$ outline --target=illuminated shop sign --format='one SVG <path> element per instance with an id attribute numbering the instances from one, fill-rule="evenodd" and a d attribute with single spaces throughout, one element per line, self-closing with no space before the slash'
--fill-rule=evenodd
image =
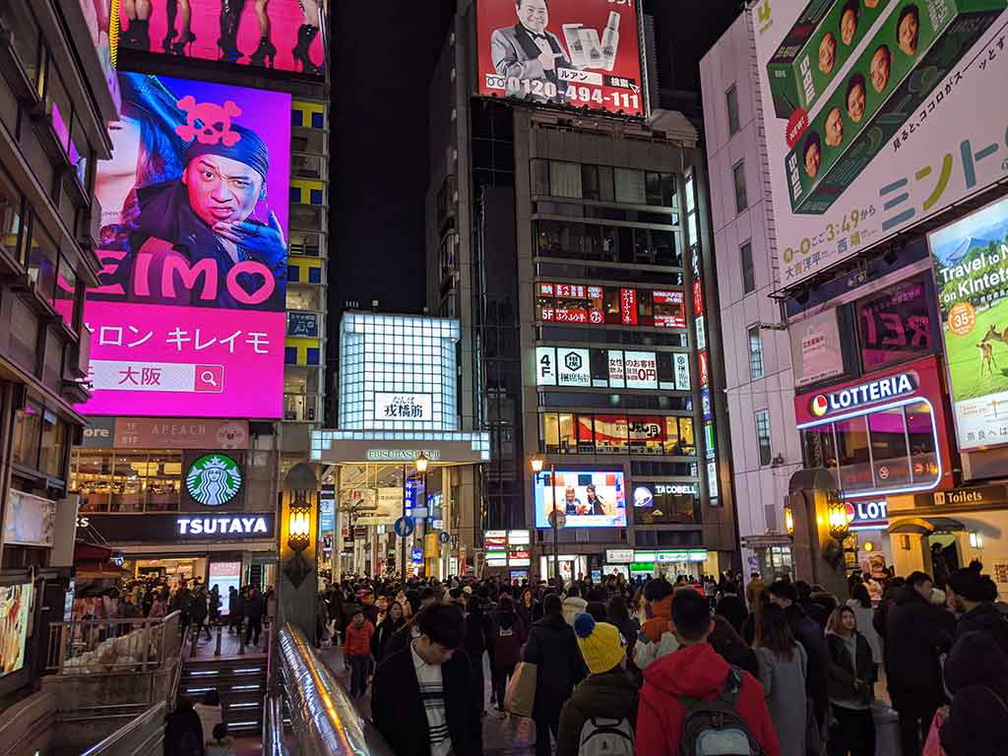
<path id="1" fill-rule="evenodd" d="M 913 373 L 901 373 L 826 394 L 819 394 L 811 399 L 810 410 L 815 417 L 823 417 L 831 413 L 854 409 L 892 398 L 914 393 L 917 388 L 917 382 Z"/>
<path id="2" fill-rule="evenodd" d="M 883 500 L 851 501 L 846 502 L 846 516 L 851 530 L 858 530 L 879 529 L 888 527 L 887 506 L 887 501 Z"/>
<path id="3" fill-rule="evenodd" d="M 204 506 L 217 507 L 230 502 L 240 491 L 243 479 L 239 465 L 230 457 L 223 454 L 210 454 L 199 457 L 190 465 L 185 480 L 186 490 L 193 499 Z"/>
<path id="4" fill-rule="evenodd" d="M 687 328 L 684 292 L 675 290 L 654 290 L 593 284 L 537 283 L 536 288 L 536 316 L 540 321 L 567 324 L 598 325 L 602 324 L 649 327 L 660 329 L 683 329 Z"/>
<path id="5" fill-rule="evenodd" d="M 582 387 L 677 391 L 688 391 L 691 387 L 691 376 L 688 352 L 671 352 L 608 350 L 536 346 L 536 385 L 543 386 Z"/>
<path id="6" fill-rule="evenodd" d="M 439 449 L 404 449 L 372 448 L 366 450 L 365 457 L 367 461 L 379 461 L 412 462 L 419 458 L 421 454 L 430 460 L 435 461 L 441 459 L 441 453 Z"/>
<path id="7" fill-rule="evenodd" d="M 266 517 L 260 516 L 245 517 L 236 515 L 201 518 L 187 517 L 179 517 L 176 521 L 179 536 L 208 536 L 213 535 L 225 537 L 258 536 L 268 536 L 271 529 L 268 525 Z"/>

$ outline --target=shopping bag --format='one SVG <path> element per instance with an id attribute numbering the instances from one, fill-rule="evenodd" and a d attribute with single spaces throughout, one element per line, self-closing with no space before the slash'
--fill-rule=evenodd
<path id="1" fill-rule="evenodd" d="M 947 719 L 948 711 L 947 707 L 941 707 L 936 712 L 933 718 L 921 756 L 945 756 L 945 752 L 942 747 L 940 741 L 940 729 Z"/>
<path id="2" fill-rule="evenodd" d="M 531 717 L 535 698 L 537 675 L 537 665 L 527 662 L 518 662 L 505 691 L 504 708 L 509 713 L 523 717 Z"/>

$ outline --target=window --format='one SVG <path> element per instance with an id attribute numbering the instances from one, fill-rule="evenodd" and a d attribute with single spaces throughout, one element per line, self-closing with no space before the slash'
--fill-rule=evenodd
<path id="1" fill-rule="evenodd" d="M 82 512 L 110 512 L 129 513 L 147 511 L 173 511 L 179 508 L 182 477 L 182 453 L 173 451 L 160 452 L 112 453 L 105 451 L 76 450 L 72 458 L 70 489 L 80 494 Z"/>
<path id="2" fill-rule="evenodd" d="M 584 199 L 596 200 L 600 200 L 598 166 L 585 164 L 581 166 L 582 178 L 582 190 Z"/>
<path id="3" fill-rule="evenodd" d="M 749 364 L 751 381 L 764 377 L 764 365 L 760 331 L 758 326 L 753 326 L 748 331 L 749 355 Z"/>
<path id="4" fill-rule="evenodd" d="M 739 120 L 737 90 L 734 84 L 726 91 L 727 110 L 729 137 L 738 132 L 739 128 Z"/>
<path id="5" fill-rule="evenodd" d="M 759 462 L 760 466 L 765 466 L 770 464 L 772 459 L 770 421 L 769 410 L 760 410 L 755 413 L 756 428 L 759 456 Z"/>
<path id="6" fill-rule="evenodd" d="M 41 454 L 39 468 L 48 475 L 55 478 L 63 479 L 65 475 L 64 466 L 64 459 L 67 447 L 67 425 L 52 413 L 45 411 L 42 418 Z"/>
<path id="7" fill-rule="evenodd" d="M 549 161 L 549 177 L 552 196 L 576 198 L 582 198 L 581 169 L 580 164 L 557 161 Z"/>
<path id="8" fill-rule="evenodd" d="M 58 274 L 56 282 L 54 306 L 60 314 L 69 328 L 74 329 L 74 314 L 76 301 L 77 279 L 75 272 L 64 257 L 59 263 Z"/>
<path id="9" fill-rule="evenodd" d="M 733 167 L 733 175 L 737 214 L 746 209 L 748 205 L 747 199 L 744 164 L 744 161 L 741 161 Z"/>
<path id="10" fill-rule="evenodd" d="M 29 279 L 34 283 L 40 295 L 47 301 L 53 301 L 55 297 L 55 289 L 57 276 L 58 252 L 52 238 L 44 231 L 36 216 L 32 223 L 32 235 L 29 253 L 28 270 Z"/>
<path id="11" fill-rule="evenodd" d="M 21 248 L 19 243 L 22 224 L 22 206 L 20 194 L 5 172 L 0 171 L 0 244 L 11 257 L 23 263 L 20 252 Z"/>
<path id="12" fill-rule="evenodd" d="M 642 170 L 615 168 L 614 172 L 615 182 L 615 199 L 617 203 L 639 204 L 646 204 L 646 199 L 644 175 Z"/>
<path id="13" fill-rule="evenodd" d="M 612 167 L 602 166 L 598 166 L 599 192 L 599 200 L 610 202 L 615 202 L 614 183 L 614 172 Z"/>
<path id="14" fill-rule="evenodd" d="M 29 468 L 37 469 L 42 427 L 42 407 L 30 401 L 24 408 L 16 411 L 15 415 L 12 444 L 12 455 L 14 462 Z"/>
<path id="15" fill-rule="evenodd" d="M 40 34 L 34 16 L 24 3 L 19 1 L 0 3 L 0 19 L 5 27 L 10 30 L 16 54 L 28 77 L 33 85 L 37 82 L 40 64 Z"/>
<path id="16" fill-rule="evenodd" d="M 549 196 L 550 192 L 549 185 L 549 173 L 550 175 L 549 161 L 541 159 L 534 159 L 532 162 L 532 170 L 533 192 L 536 195 Z"/>
<path id="17" fill-rule="evenodd" d="M 755 285 L 751 241 L 746 241 L 741 245 L 740 250 L 741 263 L 744 293 L 748 294 L 755 291 Z"/>

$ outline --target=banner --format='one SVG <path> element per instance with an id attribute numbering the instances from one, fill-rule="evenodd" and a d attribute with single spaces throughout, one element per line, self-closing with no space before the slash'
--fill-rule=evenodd
<path id="1" fill-rule="evenodd" d="M 93 397 L 78 407 L 84 414 L 232 418 L 277 418 L 282 417 L 290 134 L 290 104 L 290 95 L 255 89 L 130 73 L 121 74 L 122 120 L 112 125 L 113 159 L 99 163 L 95 191 L 102 210 L 99 286 L 88 291 L 83 317 L 92 337 L 89 377 Z"/>
<path id="2" fill-rule="evenodd" d="M 122 2 L 120 15 L 121 31 L 120 43 L 125 47 L 141 51 L 236 64 L 271 68 L 320 76 L 325 72 L 325 39 L 321 0 L 150 0 L 146 2 Z"/>
<path id="3" fill-rule="evenodd" d="M 534 103 L 573 107 L 639 117 L 646 115 L 646 94 L 643 90 L 636 4 L 631 0 L 518 0 L 477 0 L 478 94 L 506 97 Z"/>
<path id="4" fill-rule="evenodd" d="M 1008 444 L 1008 415 L 1003 408 L 1008 405 L 1008 201 L 1007 197 L 928 235 L 929 244 L 933 255 L 946 358 L 954 407 L 959 448 L 965 450 Z"/>
<path id="5" fill-rule="evenodd" d="M 1003 161 L 1008 155 L 1004 134 L 1008 116 L 1008 98 L 1000 97 L 1008 71 L 1008 51 L 1004 50 L 1005 0 L 813 0 L 763 0 L 751 7 L 773 200 L 780 273 L 779 287 L 789 287 L 983 190 L 1004 177 Z M 757 185 L 758 162 L 747 166 L 749 185 Z"/>
<path id="6" fill-rule="evenodd" d="M 843 357 L 838 326 L 836 309 L 832 309 L 799 321 L 794 321 L 789 325 L 792 359 L 796 387 L 801 387 L 844 374 Z"/>

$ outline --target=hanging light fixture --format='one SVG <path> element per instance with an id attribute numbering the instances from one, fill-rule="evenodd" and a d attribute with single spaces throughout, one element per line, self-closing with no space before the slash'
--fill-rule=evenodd
<path id="1" fill-rule="evenodd" d="M 793 537 L 794 533 L 794 520 L 793 509 L 790 502 L 784 504 L 784 517 L 785 529 L 788 536 Z"/>
<path id="2" fill-rule="evenodd" d="M 312 508 L 307 496 L 308 491 L 300 490 L 295 490 L 292 495 L 289 508 L 288 546 L 295 552 L 299 554 L 307 549 L 310 543 L 311 521 L 310 517 Z"/>
<path id="3" fill-rule="evenodd" d="M 830 535 L 840 541 L 844 539 L 849 532 L 849 523 L 847 517 L 847 508 L 845 502 L 837 498 L 833 498 L 828 505 L 828 529 Z"/>

